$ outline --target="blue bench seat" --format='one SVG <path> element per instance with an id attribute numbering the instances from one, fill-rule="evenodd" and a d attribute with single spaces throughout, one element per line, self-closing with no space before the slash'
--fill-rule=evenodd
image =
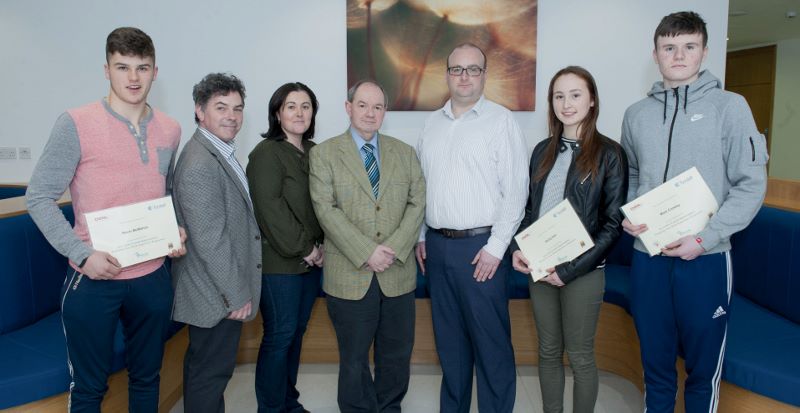
<path id="1" fill-rule="evenodd" d="M 70 379 L 66 347 L 61 321 L 59 296 L 66 274 L 67 260 L 52 248 L 27 214 L 0 219 L 0 260 L 4 266 L 0 281 L 0 410 L 68 391 Z M 113 372 L 124 368 L 124 345 L 120 328 L 115 336 Z M 72 206 L 64 206 L 62 211 L 69 221 L 73 221 Z"/>
<path id="2" fill-rule="evenodd" d="M 0 185 L 0 199 L 5 199 L 15 197 L 24 196 L 27 189 L 27 186 L 7 185 Z"/>
<path id="3" fill-rule="evenodd" d="M 7 334 L 0 336 L 0 390 L 0 409 L 22 404 L 41 399 L 67 391 L 70 380 L 69 367 L 66 362 L 67 354 L 65 339 L 62 331 L 61 314 L 59 310 L 31 325 Z M 111 371 L 119 371 L 125 367 L 124 359 L 125 349 L 121 328 L 118 328 L 114 343 L 114 358 Z"/>
<path id="4" fill-rule="evenodd" d="M 734 294 L 731 303 L 723 377 L 727 381 L 754 392 L 796 406 L 800 406 L 800 325 L 789 320 L 753 302 L 739 294 Z"/>

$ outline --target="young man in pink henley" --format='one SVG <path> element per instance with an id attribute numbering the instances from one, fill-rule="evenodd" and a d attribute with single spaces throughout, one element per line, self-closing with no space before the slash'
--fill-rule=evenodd
<path id="1" fill-rule="evenodd" d="M 169 325 L 173 293 L 170 277 L 161 258 L 122 268 L 111 254 L 93 249 L 86 223 L 85 213 L 162 197 L 167 193 L 176 151 L 180 140 L 180 126 L 175 120 L 149 106 L 146 101 L 152 83 L 156 78 L 155 51 L 151 38 L 139 29 L 124 27 L 113 30 L 107 37 L 105 75 L 110 82 L 110 94 L 99 101 L 63 113 L 57 120 L 31 178 L 27 192 L 27 204 L 31 217 L 54 248 L 70 260 L 61 297 L 62 322 L 66 339 L 71 377 L 68 412 L 98 412 L 105 393 L 113 359 L 113 337 L 121 321 L 126 343 L 126 365 L 129 377 L 129 412 L 154 412 L 158 410 L 160 371 L 164 343 Z M 69 187 L 75 215 L 75 225 L 72 229 L 55 202 Z M 182 256 L 186 250 L 181 246 L 169 256 Z"/>

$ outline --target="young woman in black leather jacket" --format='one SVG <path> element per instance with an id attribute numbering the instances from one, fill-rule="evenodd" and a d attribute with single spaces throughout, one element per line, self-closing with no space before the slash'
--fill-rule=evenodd
<path id="1" fill-rule="evenodd" d="M 539 376 L 545 412 L 563 412 L 564 372 L 562 357 L 566 348 L 574 375 L 573 412 L 592 412 L 597 398 L 598 378 L 594 357 L 594 337 L 604 290 L 603 261 L 620 234 L 623 217 L 619 208 L 624 204 L 627 191 L 627 159 L 620 145 L 596 131 L 596 122 L 600 111 L 596 83 L 590 73 L 581 67 L 570 66 L 558 71 L 551 81 L 548 92 L 548 116 L 550 137 L 535 146 L 530 163 L 530 194 L 520 232 L 565 198 L 569 200 L 595 244 L 593 248 L 573 260 L 548 269 L 548 276 L 537 282 L 531 281 L 529 286 L 539 341 Z M 512 260 L 515 270 L 530 274 L 528 261 L 514 243 Z"/>

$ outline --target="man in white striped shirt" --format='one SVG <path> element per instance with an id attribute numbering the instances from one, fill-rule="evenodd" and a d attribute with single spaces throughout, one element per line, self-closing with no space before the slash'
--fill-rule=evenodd
<path id="1" fill-rule="evenodd" d="M 475 45 L 467 43 L 456 47 L 448 57 L 446 78 L 451 97 L 440 110 L 434 111 L 426 121 L 417 148 L 427 186 L 426 216 L 416 253 L 421 269 L 429 278 L 434 332 L 443 375 L 440 397 L 440 411 L 445 412 L 469 412 L 471 397 L 473 364 L 477 369 L 478 405 L 480 412 L 512 412 L 515 396 L 515 365 L 510 333 L 507 286 L 510 265 L 506 250 L 523 216 L 529 182 L 527 148 L 520 129 L 509 110 L 482 97 L 487 74 L 485 54 Z"/>

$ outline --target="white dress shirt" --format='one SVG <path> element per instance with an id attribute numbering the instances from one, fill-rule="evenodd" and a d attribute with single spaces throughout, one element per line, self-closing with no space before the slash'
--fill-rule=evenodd
<path id="1" fill-rule="evenodd" d="M 488 226 L 492 226 L 491 235 L 484 249 L 496 258 L 502 258 L 523 217 L 529 189 L 528 151 L 520 128 L 508 109 L 482 97 L 470 110 L 455 119 L 449 100 L 441 110 L 433 111 L 426 121 L 417 144 L 417 149 L 427 186 L 427 201 L 425 223 L 428 227 L 460 230 Z M 424 241 L 425 225 L 423 225 L 419 241 Z"/>
<path id="2" fill-rule="evenodd" d="M 245 172 L 243 168 L 236 158 L 235 155 L 236 146 L 234 140 L 227 142 L 223 141 L 209 131 L 199 126 L 198 129 L 205 138 L 220 152 L 236 174 L 249 196 L 249 187 Z M 249 198 L 247 202 L 251 202 Z"/>

